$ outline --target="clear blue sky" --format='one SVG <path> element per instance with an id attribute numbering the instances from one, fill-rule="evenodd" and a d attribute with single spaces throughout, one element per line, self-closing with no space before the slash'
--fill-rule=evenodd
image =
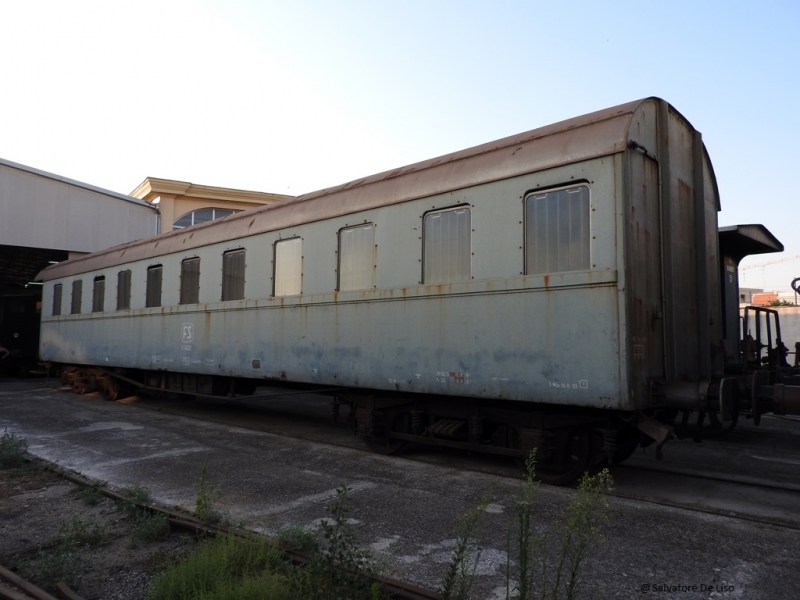
<path id="1" fill-rule="evenodd" d="M 354 0 L 276 1 L 239 0 L 37 1 L 0 0 L 0 115 L 0 157 L 127 194 L 148 175 L 205 184 L 292 194 L 307 192 L 650 95 L 666 98 L 702 132 L 718 178 L 722 203 L 721 224 L 762 222 L 787 246 L 783 257 L 800 255 L 800 198 L 795 181 L 800 163 L 800 3 L 796 1 L 517 1 Z M 788 291 L 790 279 L 800 276 L 799 259 L 745 271 L 743 285 Z M 781 255 L 751 258 L 744 264 L 761 263 Z"/>

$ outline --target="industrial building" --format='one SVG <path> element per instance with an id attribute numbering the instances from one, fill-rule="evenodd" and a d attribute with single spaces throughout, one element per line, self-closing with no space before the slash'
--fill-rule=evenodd
<path id="1" fill-rule="evenodd" d="M 0 344 L 13 354 L 0 362 L 0 373 L 17 371 L 18 366 L 37 360 L 41 296 L 40 285 L 33 280 L 41 270 L 51 264 L 84 254 L 222 217 L 243 210 L 282 200 L 291 196 L 200 185 L 167 179 L 147 178 L 129 195 L 115 192 L 0 158 Z"/>

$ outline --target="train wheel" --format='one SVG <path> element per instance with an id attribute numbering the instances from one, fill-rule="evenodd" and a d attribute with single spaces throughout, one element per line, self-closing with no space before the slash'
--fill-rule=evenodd
<path id="1" fill-rule="evenodd" d="M 639 440 L 637 440 L 620 447 L 616 450 L 613 455 L 613 464 L 616 465 L 620 464 L 632 456 L 635 452 L 640 446 Z"/>
<path id="2" fill-rule="evenodd" d="M 408 441 L 391 439 L 387 436 L 371 435 L 363 438 L 368 448 L 375 453 L 386 455 L 392 455 L 399 454 L 408 447 Z M 409 433 L 411 424 L 411 415 L 408 413 L 399 413 L 390 417 L 391 422 L 388 425 L 388 429 L 393 432 L 402 433 Z"/>
<path id="3" fill-rule="evenodd" d="M 555 443 L 551 445 L 550 455 L 537 463 L 536 474 L 542 482 L 552 485 L 562 485 L 572 482 L 588 470 L 591 462 L 593 452 L 591 431 L 585 427 L 576 427 L 565 431 L 553 432 L 556 437 Z"/>
<path id="4" fill-rule="evenodd" d="M 621 428 L 613 439 L 613 456 L 612 465 L 616 465 L 620 464 L 629 458 L 641 447 L 643 443 L 647 444 L 647 440 L 643 438 L 642 433 L 634 427 L 629 426 Z M 608 450 L 602 437 L 598 435 L 596 448 L 599 450 L 599 454 L 603 457 L 599 464 L 606 467 L 609 463 L 608 458 Z"/>

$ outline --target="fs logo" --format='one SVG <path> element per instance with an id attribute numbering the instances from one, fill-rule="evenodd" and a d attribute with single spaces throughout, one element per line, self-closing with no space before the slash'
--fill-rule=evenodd
<path id="1" fill-rule="evenodd" d="M 181 339 L 183 343 L 191 343 L 193 340 L 193 323 L 184 323 L 181 327 Z"/>

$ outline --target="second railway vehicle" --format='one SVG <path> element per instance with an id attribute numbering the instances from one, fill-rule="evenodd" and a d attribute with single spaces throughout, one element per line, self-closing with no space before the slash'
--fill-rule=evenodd
<path id="1" fill-rule="evenodd" d="M 774 314 L 758 313 L 759 330 L 749 352 L 741 352 L 736 265 L 744 255 L 782 250 L 781 244 L 760 224 L 718 229 L 719 194 L 712 166 L 699 132 L 665 100 L 647 98 L 218 220 L 73 259 L 45 269 L 40 358 L 64 367 L 65 377 L 78 392 L 99 388 L 113 399 L 120 381 L 145 388 L 200 395 L 229 396 L 251 392 L 260 381 L 323 388 L 354 407 L 357 430 L 374 450 L 392 454 L 413 441 L 524 458 L 535 447 L 542 480 L 558 483 L 572 480 L 601 455 L 612 462 L 624 459 L 643 441 L 666 442 L 678 410 L 722 428 L 742 411 L 800 413 L 800 397 L 775 336 Z"/>

